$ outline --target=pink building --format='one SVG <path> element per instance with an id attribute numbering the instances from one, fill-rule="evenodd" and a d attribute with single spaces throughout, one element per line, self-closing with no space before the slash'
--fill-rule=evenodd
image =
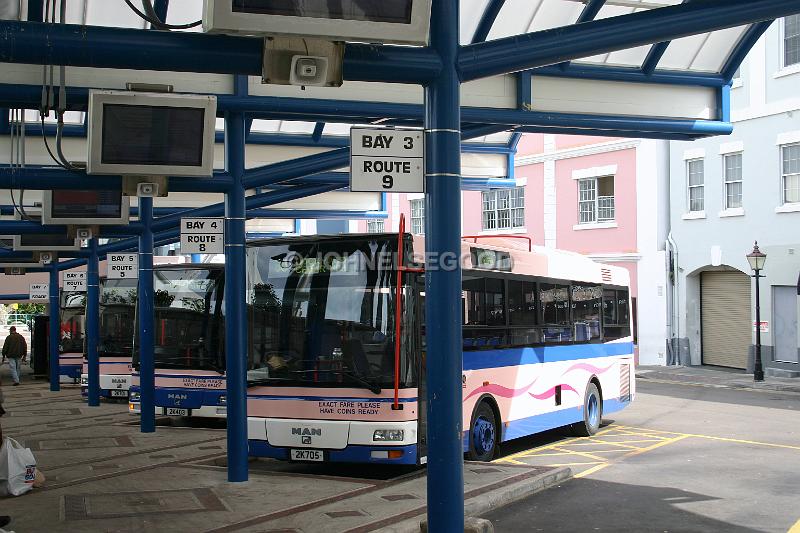
<path id="1" fill-rule="evenodd" d="M 464 235 L 517 234 L 531 236 L 534 244 L 579 252 L 599 262 L 615 264 L 629 270 L 631 277 L 636 339 L 639 359 L 642 364 L 665 364 L 667 360 L 666 343 L 666 304 L 665 245 L 668 223 L 667 145 L 664 141 L 542 134 L 524 134 L 520 140 L 515 160 L 516 188 L 484 191 L 466 191 L 462 193 L 462 231 Z M 394 194 L 387 199 L 389 218 L 384 225 L 383 221 L 359 222 L 359 231 L 396 230 L 399 223 L 399 212 L 405 213 L 408 228 L 415 233 L 424 232 L 424 199 L 422 194 Z"/>

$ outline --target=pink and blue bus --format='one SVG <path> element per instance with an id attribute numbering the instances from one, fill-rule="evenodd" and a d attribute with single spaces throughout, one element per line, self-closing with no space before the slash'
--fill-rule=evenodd
<path id="1" fill-rule="evenodd" d="M 59 382 L 63 384 L 80 384 L 81 372 L 84 355 L 85 319 L 86 292 L 70 292 L 62 291 L 60 297 L 60 321 L 59 344 Z"/>
<path id="2" fill-rule="evenodd" d="M 402 234 L 371 234 L 282 238 L 249 243 L 248 268 L 250 345 L 247 400 L 249 449 L 250 455 L 297 461 L 354 462 L 396 464 L 422 464 L 426 462 L 426 361 L 423 276 L 412 259 L 424 250 L 423 239 Z M 578 254 L 526 245 L 521 250 L 509 239 L 462 243 L 463 373 L 463 448 L 469 459 L 487 461 L 495 457 L 502 442 L 565 426 L 578 435 L 595 434 L 604 415 L 625 408 L 635 394 L 628 271 L 597 263 Z"/>
<path id="3" fill-rule="evenodd" d="M 156 414 L 172 417 L 226 417 L 226 397 L 223 300 L 224 296 L 224 266 L 216 264 L 174 264 L 155 266 L 154 271 L 154 334 L 155 398 Z M 138 348 L 134 346 L 134 370 L 131 380 L 129 411 L 136 414 L 140 413 L 140 398 L 138 364 Z"/>
<path id="4" fill-rule="evenodd" d="M 108 279 L 104 278 L 100 280 L 99 299 L 99 338 L 98 349 L 100 398 L 128 400 L 132 369 L 132 357 L 137 289 L 137 279 Z M 82 395 L 86 396 L 88 389 L 88 361 L 84 358 L 81 379 Z"/>

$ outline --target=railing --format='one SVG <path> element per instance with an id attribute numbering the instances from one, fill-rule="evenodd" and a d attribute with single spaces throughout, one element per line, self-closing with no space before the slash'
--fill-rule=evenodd
<path id="1" fill-rule="evenodd" d="M 4 318 L 0 317 L 0 325 L 10 326 L 15 325 L 23 325 L 28 326 L 31 324 L 34 315 L 27 313 L 10 313 Z"/>
<path id="2" fill-rule="evenodd" d="M 610 221 L 614 220 L 615 216 L 615 205 L 614 196 L 598 196 L 598 221 Z"/>

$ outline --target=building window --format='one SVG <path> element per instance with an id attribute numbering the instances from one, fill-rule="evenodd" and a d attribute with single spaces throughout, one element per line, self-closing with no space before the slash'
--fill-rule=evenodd
<path id="1" fill-rule="evenodd" d="M 615 217 L 614 184 L 614 176 L 607 176 L 596 178 L 582 179 L 578 181 L 579 195 L 579 223 L 583 224 L 588 223 L 604 222 L 613 221 Z"/>
<path id="2" fill-rule="evenodd" d="M 410 200 L 411 214 L 411 230 L 413 234 L 423 234 L 425 226 L 424 219 L 425 212 L 424 199 L 418 199 L 414 200 Z"/>
<path id="3" fill-rule="evenodd" d="M 800 143 L 781 146 L 782 156 L 782 177 L 783 203 L 800 203 Z"/>
<path id="4" fill-rule="evenodd" d="M 380 219 L 378 220 L 367 220 L 367 233 L 384 233 L 384 220 Z"/>
<path id="5" fill-rule="evenodd" d="M 510 189 L 499 189 L 482 192 L 482 230 L 498 230 L 518 228 L 524 227 L 524 186 Z"/>
<path id="6" fill-rule="evenodd" d="M 736 153 L 730 154 L 724 156 L 724 167 L 725 209 L 733 209 L 742 207 L 742 153 Z"/>
<path id="7" fill-rule="evenodd" d="M 800 14 L 795 14 L 784 18 L 783 47 L 784 52 L 783 57 L 785 68 L 791 65 L 800 64 Z"/>
<path id="8" fill-rule="evenodd" d="M 687 173 L 689 209 L 690 212 L 704 211 L 704 163 L 703 159 L 687 160 Z"/>

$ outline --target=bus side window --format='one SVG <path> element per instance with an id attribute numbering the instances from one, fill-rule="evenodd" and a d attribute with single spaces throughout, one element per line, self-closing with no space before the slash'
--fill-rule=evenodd
<path id="1" fill-rule="evenodd" d="M 542 326 L 543 343 L 560 343 L 573 341 L 573 329 L 570 317 L 569 285 L 539 283 L 540 319 Z"/>
<path id="2" fill-rule="evenodd" d="M 628 294 L 628 289 L 612 289 L 606 288 L 603 292 L 603 335 L 605 340 L 613 340 L 625 337 L 630 336 L 630 312 Z"/>

